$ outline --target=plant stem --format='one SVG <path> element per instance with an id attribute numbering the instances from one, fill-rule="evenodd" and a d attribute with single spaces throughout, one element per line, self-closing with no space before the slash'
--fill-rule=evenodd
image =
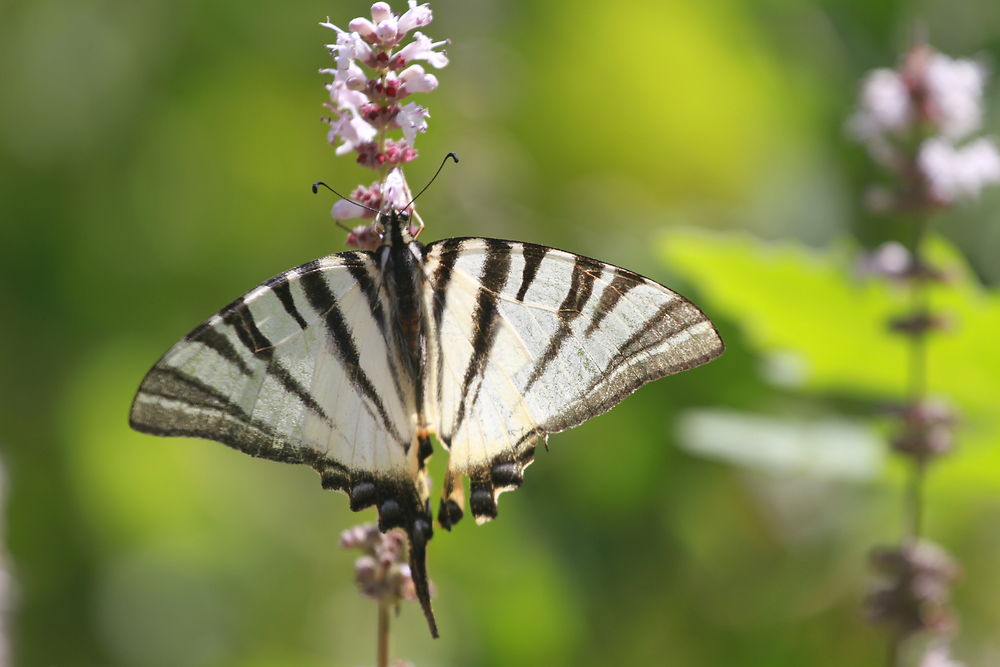
<path id="1" fill-rule="evenodd" d="M 388 667 L 389 663 L 390 612 L 389 605 L 380 600 L 378 607 L 377 648 L 377 667 Z"/>
<path id="2" fill-rule="evenodd" d="M 924 274 L 927 265 L 923 256 L 923 247 L 929 217 L 925 214 L 920 214 L 914 222 L 911 252 L 916 271 L 912 279 L 911 290 L 912 314 L 917 317 L 929 317 L 929 282 Z M 920 410 L 925 400 L 927 391 L 927 346 L 928 328 L 922 328 L 909 337 L 909 347 L 908 410 Z M 907 506 L 907 524 L 904 530 L 904 542 L 914 543 L 920 538 L 923 520 L 923 493 L 926 468 L 924 454 L 920 453 L 913 457 L 906 500 Z"/>
<path id="3" fill-rule="evenodd" d="M 906 404 L 903 418 L 909 422 L 916 418 L 915 414 L 922 408 L 927 392 L 927 327 L 921 327 L 907 337 L 908 361 L 906 384 Z M 907 486 L 903 500 L 904 508 L 903 545 L 915 545 L 920 538 L 922 530 L 924 500 L 923 496 L 926 467 L 925 452 L 914 452 L 910 459 L 911 464 Z M 923 246 L 927 225 L 927 216 L 920 214 L 914 222 L 910 251 L 914 269 L 910 285 L 911 316 L 915 322 L 929 317 L 929 283 L 924 273 L 927 265 L 923 258 Z M 897 629 L 890 634 L 887 656 L 887 667 L 897 667 L 901 664 L 903 644 L 906 636 L 902 630 Z M 906 423 L 903 430 L 912 429 L 911 423 Z"/>
<path id="4" fill-rule="evenodd" d="M 900 661 L 900 657 L 902 640 L 902 633 L 895 631 L 891 633 L 888 652 L 887 655 L 887 663 L 888 667 L 897 667 Z"/>

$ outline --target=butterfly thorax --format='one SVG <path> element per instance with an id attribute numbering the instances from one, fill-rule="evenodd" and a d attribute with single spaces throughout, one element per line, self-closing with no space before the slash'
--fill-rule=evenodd
<path id="1" fill-rule="evenodd" d="M 421 266 L 424 258 L 424 249 L 422 244 L 415 240 L 409 232 L 409 217 L 393 210 L 388 214 L 381 214 L 381 220 L 384 228 L 383 245 L 376 250 L 376 258 L 383 275 L 383 284 L 390 297 L 388 301 L 392 306 L 391 321 L 401 355 L 407 365 L 406 369 L 418 390 L 421 384 L 420 373 L 426 354 L 426 327 L 423 321 L 420 295 L 423 290 L 424 274 Z"/>

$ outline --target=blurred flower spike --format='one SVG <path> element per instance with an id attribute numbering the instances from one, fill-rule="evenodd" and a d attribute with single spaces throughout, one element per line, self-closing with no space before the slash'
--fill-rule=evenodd
<path id="1" fill-rule="evenodd" d="M 869 73 L 862 84 L 857 109 L 848 124 L 851 134 L 866 145 L 873 159 L 898 177 L 899 191 L 891 193 L 880 190 L 870 199 L 877 209 L 926 210 L 950 205 L 958 200 L 975 198 L 985 186 L 1000 183 L 1000 153 L 992 140 L 985 138 L 969 139 L 980 128 L 983 112 L 983 92 L 987 76 L 985 68 L 973 60 L 953 59 L 923 44 L 910 48 L 897 69 L 880 68 Z"/>
<path id="2" fill-rule="evenodd" d="M 423 61 L 435 69 L 448 65 L 447 54 L 439 49 L 449 41 L 435 41 L 416 29 L 428 25 L 433 19 L 428 5 L 409 0 L 409 9 L 400 15 L 394 14 L 388 2 L 376 2 L 371 7 L 371 18 L 359 17 L 351 20 L 346 31 L 327 21 L 320 25 L 336 31 L 336 43 L 326 45 L 337 66 L 319 71 L 334 77 L 326 86 L 331 99 L 324 105 L 331 115 L 323 119 L 329 126 L 327 141 L 336 147 L 336 155 L 355 153 L 357 163 L 378 172 L 378 179 L 369 186 L 359 186 L 351 196 L 368 209 L 345 201 L 336 202 L 332 210 L 333 219 L 367 218 L 373 221 L 366 227 L 356 227 L 349 233 L 347 245 L 371 250 L 379 245 L 381 236 L 374 213 L 402 209 L 410 202 L 411 194 L 401 168 L 419 155 L 414 147 L 417 134 L 427 130 L 428 109 L 414 102 L 404 102 L 411 94 L 432 92 L 438 85 L 437 78 L 416 61 Z M 415 234 L 423 226 L 418 215 L 410 213 L 417 224 L 410 231 Z M 401 138 L 389 138 L 389 132 L 401 132 Z"/>
<path id="3" fill-rule="evenodd" d="M 866 612 L 873 621 L 892 626 L 905 637 L 920 632 L 928 632 L 943 637 L 953 634 L 956 628 L 956 620 L 948 607 L 952 584 L 959 575 L 959 569 L 947 553 L 935 545 L 927 542 L 917 542 L 901 547 L 883 547 L 875 549 L 870 556 L 873 567 L 880 573 L 882 581 L 866 600 Z"/>
<path id="4" fill-rule="evenodd" d="M 405 535 L 397 531 L 381 533 L 375 524 L 362 524 L 343 531 L 340 538 L 341 548 L 359 549 L 364 553 L 355 561 L 355 579 L 357 587 L 362 594 L 390 607 L 396 605 L 403 600 L 417 600 L 416 593 L 407 558 L 406 539 Z"/>

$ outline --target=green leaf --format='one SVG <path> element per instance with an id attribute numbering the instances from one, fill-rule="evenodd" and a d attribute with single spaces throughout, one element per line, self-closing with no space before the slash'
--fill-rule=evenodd
<path id="1" fill-rule="evenodd" d="M 830 250 L 811 249 L 792 242 L 769 242 L 745 235 L 674 230 L 664 233 L 660 250 L 665 263 L 695 284 L 708 315 L 724 316 L 737 323 L 744 337 L 766 358 L 794 359 L 803 389 L 899 401 L 905 389 L 908 359 L 906 339 L 887 330 L 888 318 L 907 312 L 909 296 L 905 287 L 857 277 L 852 268 L 858 250 L 845 246 Z M 931 309 L 955 321 L 954 330 L 932 334 L 928 344 L 928 391 L 956 405 L 963 420 L 957 436 L 966 453 L 948 459 L 948 471 L 964 482 L 975 480 L 996 484 L 1000 476 L 1000 449 L 993 447 L 1000 432 L 1000 417 L 996 409 L 997 379 L 1000 375 L 1000 347 L 995 344 L 996 332 L 1000 331 L 1000 295 L 984 290 L 972 277 L 960 255 L 943 240 L 933 239 L 926 250 L 932 265 L 946 269 L 953 278 L 950 283 L 932 290 Z"/>

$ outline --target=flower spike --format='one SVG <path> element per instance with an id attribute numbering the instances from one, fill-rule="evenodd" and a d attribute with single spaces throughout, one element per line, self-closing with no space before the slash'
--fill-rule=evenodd
<path id="1" fill-rule="evenodd" d="M 425 106 L 404 99 L 414 94 L 431 92 L 439 86 L 438 78 L 414 61 L 425 61 L 430 67 L 441 68 L 448 64 L 447 55 L 441 49 L 449 40 L 435 41 L 418 30 L 431 23 L 433 16 L 428 5 L 409 0 L 407 10 L 397 16 L 387 2 L 374 2 L 369 17 L 355 17 L 345 31 L 327 20 L 320 25 L 336 32 L 336 43 L 326 45 L 334 61 L 334 67 L 321 69 L 320 73 L 333 77 L 326 85 L 331 100 L 324 105 L 331 115 L 323 119 L 328 125 L 327 141 L 334 146 L 336 155 L 355 153 L 357 163 L 376 172 L 379 178 L 369 186 L 360 186 L 351 194 L 354 201 L 381 212 L 400 210 L 410 205 L 410 191 L 401 167 L 419 157 L 414 145 L 418 134 L 427 130 L 430 114 Z M 348 233 L 348 245 L 362 248 L 377 247 L 380 238 L 376 215 L 347 201 L 337 201 L 330 212 L 336 221 L 362 217 L 374 220 L 367 229 L 355 228 Z M 424 226 L 419 217 L 411 211 L 417 230 Z M 396 138 L 389 135 L 397 131 L 403 136 Z M 412 30 L 412 39 L 406 42 Z"/>

